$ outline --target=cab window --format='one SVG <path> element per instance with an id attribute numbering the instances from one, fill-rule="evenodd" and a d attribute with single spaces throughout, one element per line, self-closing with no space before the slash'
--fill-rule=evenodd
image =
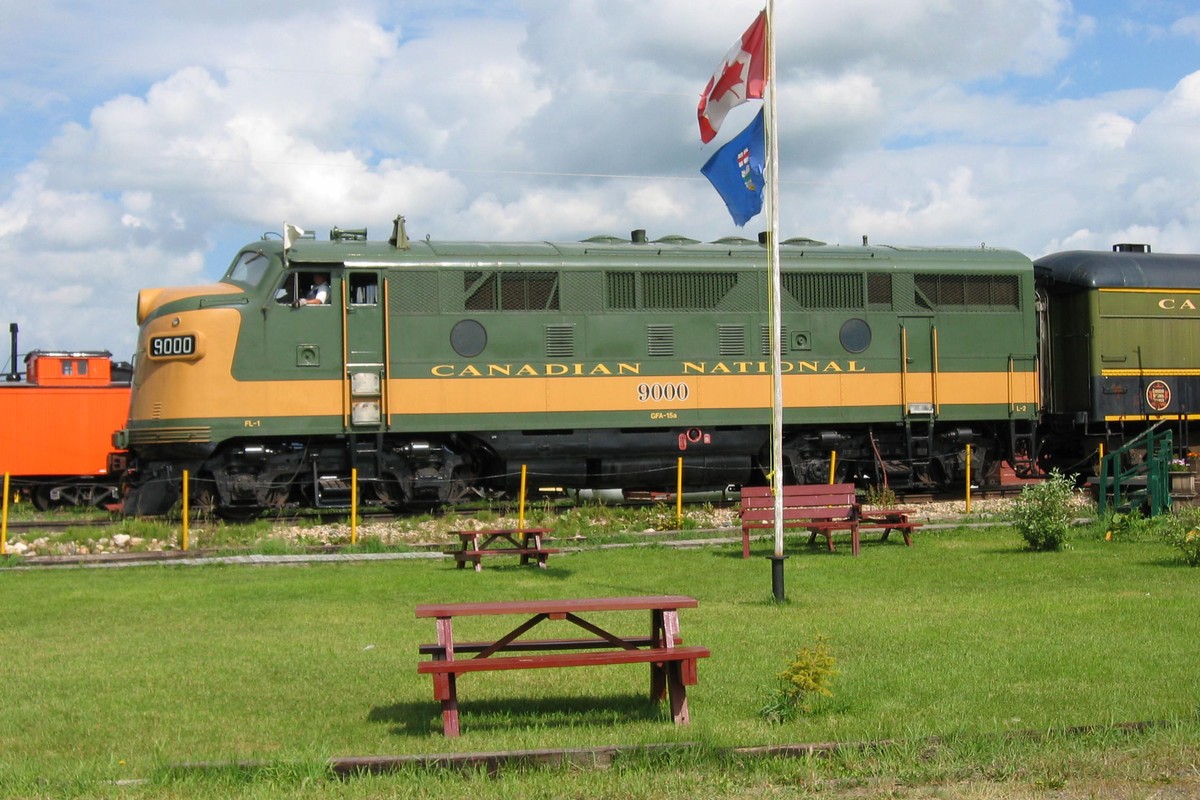
<path id="1" fill-rule="evenodd" d="M 240 254 L 228 271 L 225 280 L 256 287 L 264 276 L 272 260 L 263 251 L 248 251 Z"/>
<path id="2" fill-rule="evenodd" d="M 355 305 L 376 305 L 378 301 L 378 279 L 376 273 L 351 273 L 349 279 L 350 304 Z"/>
<path id="3" fill-rule="evenodd" d="M 275 294 L 276 302 L 281 305 L 303 306 L 308 305 L 330 305 L 332 301 L 332 284 L 329 273 L 319 271 L 305 272 L 297 271 L 285 275 Z"/>

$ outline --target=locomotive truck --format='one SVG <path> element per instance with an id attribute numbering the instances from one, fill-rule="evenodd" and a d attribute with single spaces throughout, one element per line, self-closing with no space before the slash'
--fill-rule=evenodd
<path id="1" fill-rule="evenodd" d="M 113 439 L 132 454 L 124 510 L 137 514 L 162 513 L 177 501 L 184 469 L 196 503 L 232 516 L 285 505 L 345 506 L 354 469 L 363 502 L 398 507 L 451 504 L 516 488 L 522 466 L 536 484 L 573 488 L 674 489 L 679 457 L 687 489 L 762 483 L 769 468 L 771 373 L 768 274 L 763 243 L 735 237 L 704 243 L 673 235 L 652 241 L 640 230 L 625 238 L 598 236 L 578 243 L 480 243 L 409 239 L 399 216 L 388 241 L 367 241 L 365 230 L 333 230 L 328 241 L 266 237 L 239 250 L 221 281 L 213 285 L 142 290 L 137 302 L 137 356 L 128 424 Z M 1023 254 L 1003 249 L 830 246 L 808 239 L 781 241 L 781 337 L 785 482 L 825 481 L 834 451 L 839 478 L 900 487 L 936 487 L 958 480 L 966 467 L 963 445 L 972 444 L 972 469 L 983 474 L 1005 461 L 1033 470 L 1041 408 L 1037 303 L 1032 262 Z M 329 279 L 327 303 L 304 301 L 317 277 Z"/>

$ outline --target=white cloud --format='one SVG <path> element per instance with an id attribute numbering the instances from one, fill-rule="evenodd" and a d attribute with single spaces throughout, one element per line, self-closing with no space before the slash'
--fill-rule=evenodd
<path id="1" fill-rule="evenodd" d="M 1200 13 L 1178 19 L 1171 27 L 1171 33 L 1195 40 L 1200 43 Z"/>
<path id="2" fill-rule="evenodd" d="M 52 97 L 34 116 L 53 135 L 23 145 L 29 156 L 0 168 L 0 257 L 17 269 L 36 270 L 40 283 L 18 281 L 2 310 L 42 345 L 131 349 L 133 300 L 139 287 L 210 281 L 224 268 L 238 243 L 290 220 L 308 228 L 369 226 L 379 239 L 402 212 L 413 235 L 450 239 L 560 239 L 646 228 L 651 239 L 671 232 L 708 240 L 731 233 L 754 236 L 761 218 L 738 230 L 698 170 L 714 148 L 699 145 L 694 118 L 698 93 L 722 54 L 753 18 L 755 6 L 718 0 L 698 14 L 693 0 L 482 3 L 472 0 L 327 5 L 310 0 L 258 3 L 220 9 L 169 0 L 151 20 L 130 0 L 115 0 L 96 13 L 57 1 L 13 2 L 0 39 L 0 99 Z M 1173 91 L 1135 90 L 1064 100 L 1028 100 L 1007 81 L 1014 75 L 1059 84 L 1072 47 L 1096 33 L 1101 21 L 1074 13 L 1067 0 L 987 0 L 972 4 L 927 0 L 848 0 L 832 5 L 779 4 L 777 20 L 782 171 L 781 226 L 785 234 L 852 243 L 864 235 L 901 244 L 996 244 L 1038 254 L 1072 242 L 1105 248 L 1119 237 L 1146 237 L 1156 249 L 1200 249 L 1197 200 L 1200 73 L 1183 77 Z M 733 132 L 754 113 L 747 105 L 725 123 Z M 1177 21 L 1173 33 L 1187 36 L 1195 17 Z"/>

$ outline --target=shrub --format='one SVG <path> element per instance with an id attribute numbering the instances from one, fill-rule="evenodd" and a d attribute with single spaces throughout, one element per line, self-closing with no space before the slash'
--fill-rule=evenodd
<path id="1" fill-rule="evenodd" d="M 1200 566 L 1200 508 L 1186 508 L 1164 517 L 1159 527 L 1160 534 L 1165 542 L 1179 550 L 1185 562 L 1190 566 Z"/>
<path id="2" fill-rule="evenodd" d="M 812 702 L 816 696 L 833 696 L 829 685 L 837 672 L 835 659 L 828 647 L 824 636 L 818 636 L 814 646 L 801 648 L 786 669 L 778 674 L 779 686 L 769 702 L 759 713 L 770 722 L 784 722 L 801 713 L 812 712 Z"/>
<path id="3" fill-rule="evenodd" d="M 1040 551 L 1060 550 L 1065 546 L 1071 518 L 1071 502 L 1074 492 L 1073 479 L 1053 469 L 1048 478 L 1040 484 L 1032 484 L 1025 487 L 1015 501 L 1009 518 L 1018 530 L 1031 550 Z"/>

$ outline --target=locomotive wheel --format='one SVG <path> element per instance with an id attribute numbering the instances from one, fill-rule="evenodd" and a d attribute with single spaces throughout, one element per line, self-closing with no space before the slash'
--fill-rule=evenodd
<path id="1" fill-rule="evenodd" d="M 206 521 L 214 519 L 217 514 L 219 505 L 219 495 L 215 484 L 211 478 L 205 477 L 193 482 L 189 489 L 189 507 L 190 519 L 198 521 Z"/>
<path id="2" fill-rule="evenodd" d="M 50 498 L 51 487 L 47 485 L 37 485 L 30 490 L 31 501 L 36 509 L 40 511 L 49 511 L 56 505 Z"/>
<path id="3" fill-rule="evenodd" d="M 454 505 L 478 498 L 479 494 L 474 487 L 475 474 L 461 469 L 456 469 L 446 489 L 444 500 L 445 504 Z"/>

